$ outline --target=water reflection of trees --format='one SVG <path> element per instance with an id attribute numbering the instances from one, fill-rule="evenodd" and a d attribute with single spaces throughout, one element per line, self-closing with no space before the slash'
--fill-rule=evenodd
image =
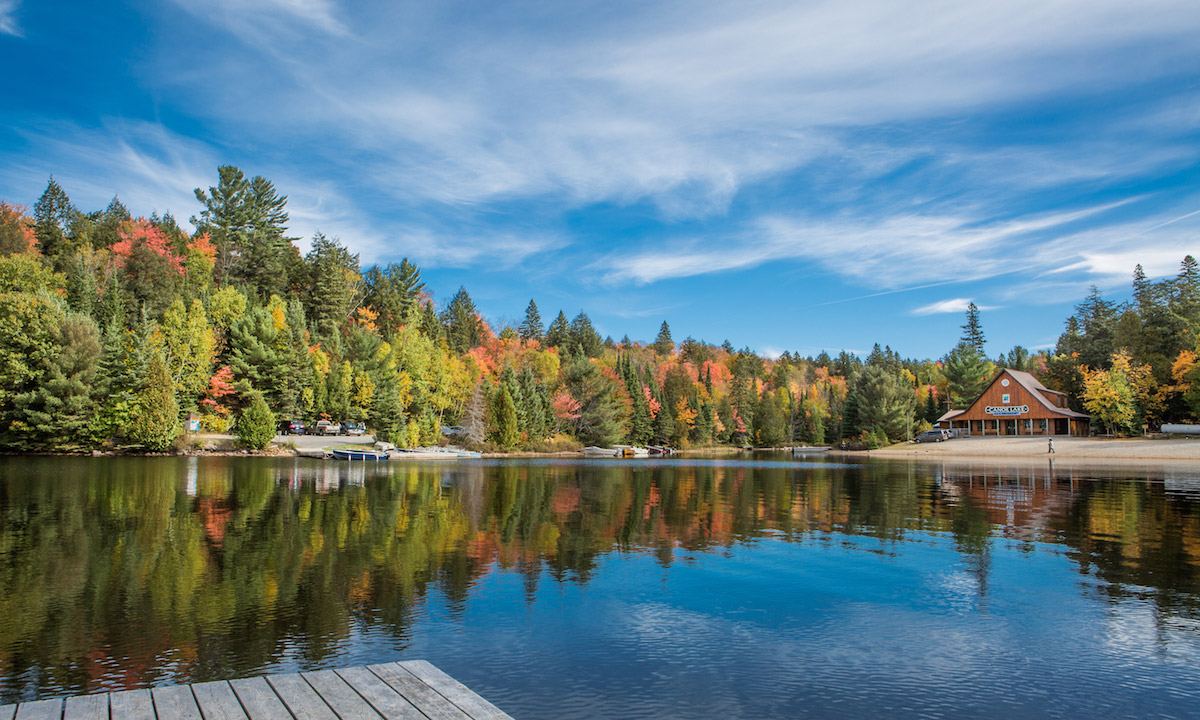
<path id="1" fill-rule="evenodd" d="M 388 633 L 400 649 L 426 597 L 435 590 L 460 612 L 480 578 L 497 566 L 522 575 L 530 598 L 543 582 L 588 582 L 606 555 L 647 552 L 669 565 L 677 553 L 720 550 L 768 536 L 798 543 L 849 535 L 874 538 L 873 550 L 895 553 L 913 532 L 950 535 L 984 594 L 996 538 L 1057 544 L 1116 601 L 1128 593 L 1148 594 L 1164 614 L 1195 616 L 1200 555 L 1200 500 L 1138 477 L 1098 479 L 1050 467 L 1010 468 L 916 465 L 820 466 L 802 471 L 783 465 L 618 465 L 557 463 L 370 466 L 287 461 L 166 459 L 7 460 L 0 469 L 0 691 L 5 699 L 30 696 L 36 687 L 66 690 L 143 685 L 170 678 L 204 679 L 251 675 L 283 661 L 313 666 L 333 657 L 363 625 Z"/>

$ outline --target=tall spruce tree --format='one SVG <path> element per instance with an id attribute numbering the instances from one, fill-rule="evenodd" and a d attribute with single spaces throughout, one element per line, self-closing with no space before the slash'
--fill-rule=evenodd
<path id="1" fill-rule="evenodd" d="M 481 335 L 478 312 L 465 287 L 461 287 L 441 315 L 441 321 L 444 327 L 448 344 L 453 351 L 461 354 L 478 345 L 480 341 Z"/>
<path id="2" fill-rule="evenodd" d="M 543 325 L 537 305 L 532 298 L 526 309 L 524 318 L 518 329 L 518 334 L 521 339 L 527 341 L 535 340 L 540 341 L 543 334 Z"/>
<path id="3" fill-rule="evenodd" d="M 985 338 L 982 328 L 979 309 L 974 302 L 970 302 L 966 311 L 966 321 L 962 328 L 963 332 L 961 340 L 974 348 L 976 352 L 983 356 L 984 352 Z"/>
<path id="4" fill-rule="evenodd" d="M 667 322 L 663 321 L 655 341 L 651 346 L 657 354 L 666 356 L 672 354 L 674 350 L 674 342 L 673 342 L 670 328 Z"/>

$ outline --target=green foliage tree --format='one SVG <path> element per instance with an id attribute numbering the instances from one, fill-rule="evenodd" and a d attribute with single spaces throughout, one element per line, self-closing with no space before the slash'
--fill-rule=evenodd
<path id="1" fill-rule="evenodd" d="M 570 341 L 573 347 L 578 347 L 589 358 L 594 358 L 599 356 L 603 348 L 603 343 L 599 335 L 594 328 L 590 319 L 582 310 L 571 322 L 569 332 Z"/>
<path id="2" fill-rule="evenodd" d="M 972 344 L 962 340 L 943 360 L 944 373 L 947 379 L 949 400 L 951 407 L 964 408 L 978 396 L 986 386 L 994 371 L 990 363 Z"/>
<path id="3" fill-rule="evenodd" d="M 913 390 L 897 375 L 878 365 L 867 365 L 854 379 L 854 390 L 857 401 L 857 422 L 860 429 L 865 431 L 880 430 L 892 439 L 904 438 L 912 423 L 916 398 Z"/>
<path id="4" fill-rule="evenodd" d="M 520 441 L 516 408 L 508 387 L 501 385 L 497 392 L 493 403 L 492 420 L 492 439 L 496 444 L 505 449 L 514 449 L 519 445 Z"/>
<path id="5" fill-rule="evenodd" d="M 623 408 L 618 395 L 619 386 L 616 381 L 602 373 L 598 367 L 584 355 L 575 355 L 565 364 L 563 376 L 564 385 L 579 404 L 579 417 L 572 422 L 573 434 L 586 445 L 609 446 L 619 441 L 625 434 Z M 664 409 L 659 413 L 670 413 Z"/>
<path id="6" fill-rule="evenodd" d="M 155 350 L 147 366 L 146 378 L 137 396 L 131 417 L 127 437 L 135 446 L 154 451 L 162 451 L 169 448 L 180 433 L 179 410 L 175 394 L 175 386 L 161 354 Z"/>
<path id="7" fill-rule="evenodd" d="M 319 233 L 313 238 L 311 251 L 304 257 L 307 277 L 307 304 L 305 309 L 307 317 L 315 326 L 320 337 L 326 339 L 334 336 L 359 305 L 363 297 L 364 283 L 359 271 L 359 255 L 351 253 L 337 238 L 331 239 Z"/>
<path id="8" fill-rule="evenodd" d="M 364 275 L 365 293 L 364 304 L 372 308 L 378 315 L 377 320 L 381 334 L 385 338 L 390 337 L 403 325 L 415 319 L 421 294 L 425 288 L 425 283 L 420 280 L 420 269 L 405 257 L 400 264 L 390 263 L 382 269 L 377 265 L 368 269 Z"/>
<path id="9" fill-rule="evenodd" d="M 275 436 L 276 418 L 261 395 L 255 393 L 252 399 L 239 415 L 235 428 L 238 443 L 244 447 L 259 450 L 266 448 L 271 442 Z"/>

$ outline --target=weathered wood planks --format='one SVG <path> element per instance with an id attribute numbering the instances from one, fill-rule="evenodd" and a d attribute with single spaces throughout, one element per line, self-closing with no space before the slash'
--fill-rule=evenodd
<path id="1" fill-rule="evenodd" d="M 324 670 L 233 680 L 86 695 L 0 706 L 0 720 L 512 720 L 508 715 L 426 661 L 408 661 L 334 670 Z"/>

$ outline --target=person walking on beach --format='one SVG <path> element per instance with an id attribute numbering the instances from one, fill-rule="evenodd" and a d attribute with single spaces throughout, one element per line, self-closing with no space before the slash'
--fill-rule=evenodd
<path id="1" fill-rule="evenodd" d="M 1048 454 L 1052 454 L 1055 453 L 1053 439 L 1051 436 L 1048 440 Z"/>

